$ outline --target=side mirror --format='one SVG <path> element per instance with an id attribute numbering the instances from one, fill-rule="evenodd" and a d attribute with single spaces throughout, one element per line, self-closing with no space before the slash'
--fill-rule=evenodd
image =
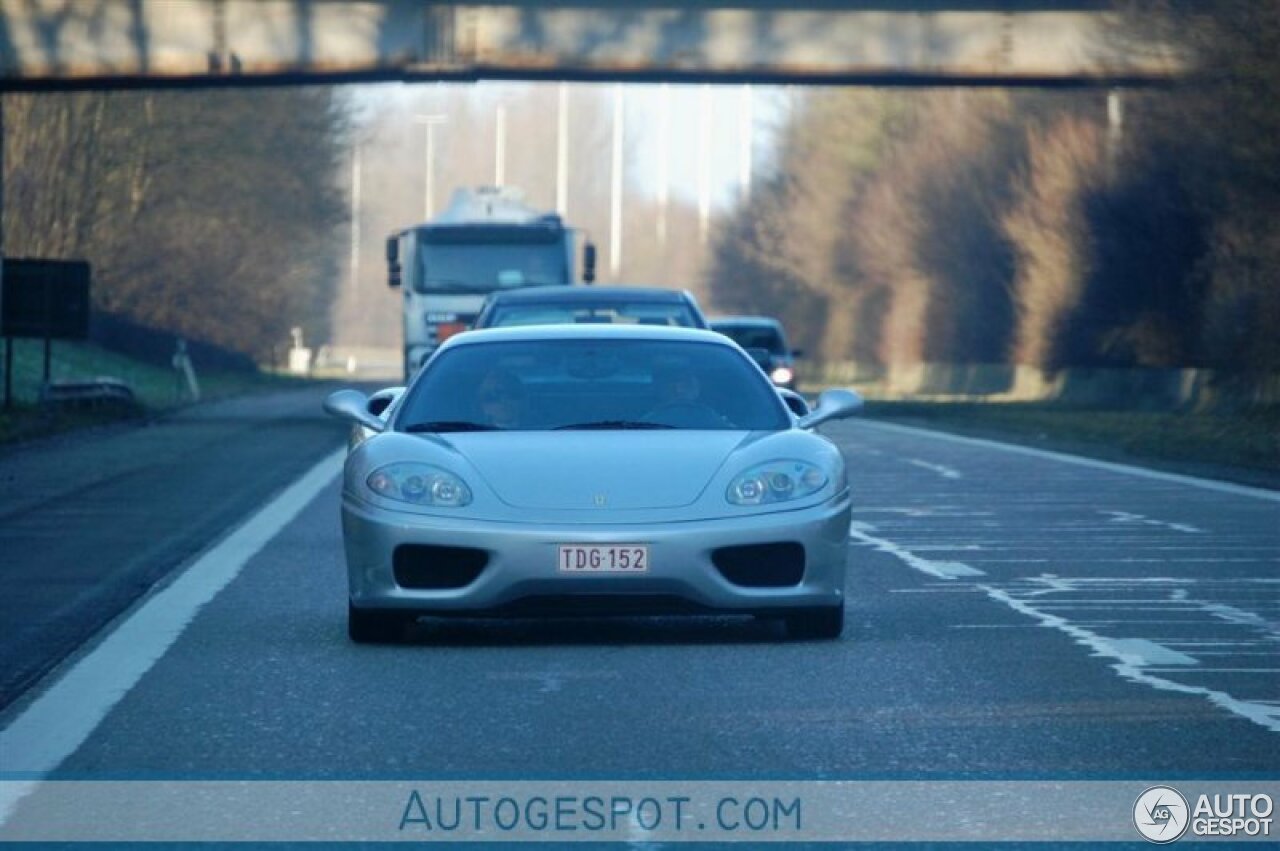
<path id="1" fill-rule="evenodd" d="M 369 397 L 366 404 L 366 410 L 375 416 L 381 417 L 390 405 L 399 398 L 405 388 L 401 387 L 384 388 L 376 392 Z"/>
<path id="2" fill-rule="evenodd" d="M 362 392 L 348 389 L 338 391 L 328 396 L 323 404 L 324 410 L 331 415 L 379 433 L 385 430 L 387 424 L 383 420 L 368 411 L 369 400 Z"/>
<path id="3" fill-rule="evenodd" d="M 863 399 L 857 392 L 847 389 L 829 389 L 819 395 L 817 407 L 810 414 L 800 419 L 798 426 L 804 429 L 811 429 L 827 421 L 848 418 L 863 407 Z"/>
<path id="4" fill-rule="evenodd" d="M 800 394 L 794 391 L 780 387 L 777 391 L 787 406 L 796 417 L 803 418 L 807 416 L 811 413 L 811 409 L 804 397 Z"/>
<path id="5" fill-rule="evenodd" d="M 589 284 L 595 281 L 596 275 L 596 246 L 591 242 L 586 242 L 583 248 L 583 267 L 582 278 L 584 282 Z"/>
<path id="6" fill-rule="evenodd" d="M 386 258 L 388 265 L 388 285 L 393 288 L 401 286 L 401 268 L 398 257 L 398 237 L 393 236 L 386 239 L 385 252 Z"/>

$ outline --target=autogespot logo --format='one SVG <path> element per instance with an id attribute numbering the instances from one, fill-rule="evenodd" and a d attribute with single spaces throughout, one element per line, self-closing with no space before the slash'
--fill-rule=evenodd
<path id="1" fill-rule="evenodd" d="M 1187 801 L 1177 790 L 1166 786 L 1154 786 L 1144 791 L 1135 802 L 1133 813 L 1133 821 L 1140 834 L 1149 841 L 1161 844 L 1173 842 L 1178 839 L 1186 832 L 1189 821 L 1189 813 Z"/>

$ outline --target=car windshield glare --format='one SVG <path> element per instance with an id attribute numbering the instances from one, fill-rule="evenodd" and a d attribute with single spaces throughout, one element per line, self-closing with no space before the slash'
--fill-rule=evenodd
<path id="1" fill-rule="evenodd" d="M 714 343 L 656 340 L 568 339 L 479 343 L 457 346 L 431 361 L 407 395 L 395 422 L 396 430 L 417 432 L 581 430 L 777 430 L 789 427 L 790 422 L 776 394 L 760 372 L 735 349 Z"/>

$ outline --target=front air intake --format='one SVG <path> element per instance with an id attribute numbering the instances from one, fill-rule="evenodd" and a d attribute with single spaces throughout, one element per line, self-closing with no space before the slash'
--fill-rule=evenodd
<path id="1" fill-rule="evenodd" d="M 474 582 L 488 563 L 488 553 L 483 550 L 469 548 L 413 544 L 405 544 L 397 547 L 393 555 L 393 570 L 396 583 L 403 588 L 418 590 L 445 590 L 462 588 Z"/>
<path id="2" fill-rule="evenodd" d="M 720 548 L 713 551 L 712 560 L 716 568 L 729 582 L 742 587 L 786 587 L 798 585 L 803 579 L 805 568 L 805 548 L 797 542 L 778 542 Z"/>

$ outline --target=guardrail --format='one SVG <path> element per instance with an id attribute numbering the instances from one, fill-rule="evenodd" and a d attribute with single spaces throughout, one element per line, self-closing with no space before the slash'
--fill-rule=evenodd
<path id="1" fill-rule="evenodd" d="M 88 379 L 49 382 L 42 386 L 39 397 L 41 407 L 87 409 L 135 409 L 140 407 L 133 389 L 126 382 L 113 377 L 101 376 Z"/>

